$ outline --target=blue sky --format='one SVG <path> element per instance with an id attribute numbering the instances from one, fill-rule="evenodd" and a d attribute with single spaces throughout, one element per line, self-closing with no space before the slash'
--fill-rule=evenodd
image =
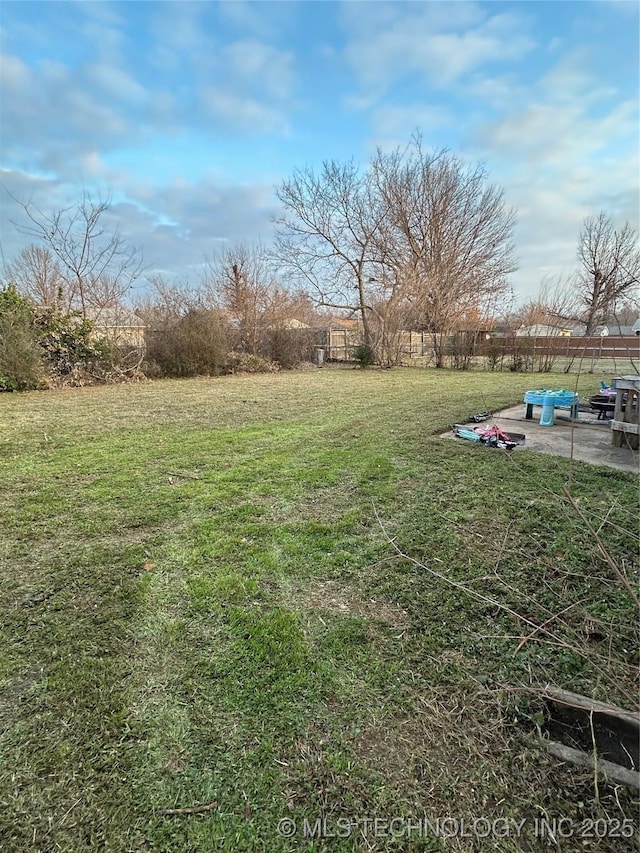
<path id="1" fill-rule="evenodd" d="M 602 210 L 639 228 L 638 3 L 625 0 L 590 0 L 586 2 L 269 2 L 14 2 L 3 0 L 1 21 L 0 156 L 1 181 L 15 196 L 50 211 L 80 199 L 83 190 L 113 194 L 112 219 L 131 242 L 142 247 L 150 271 L 195 281 L 204 258 L 222 244 L 243 240 L 270 242 L 277 205 L 273 186 L 300 167 L 330 159 L 366 161 L 376 149 L 402 146 L 418 128 L 427 146 L 448 147 L 470 162 L 485 161 L 492 180 L 503 186 L 508 203 L 519 211 L 516 241 L 520 270 L 511 277 L 517 297 L 533 297 L 543 276 L 570 272 L 574 265 L 577 239 L 584 217 Z M 4 191 L 0 208 L 3 256 L 9 261 L 26 241 L 10 222 L 21 214 Z"/>

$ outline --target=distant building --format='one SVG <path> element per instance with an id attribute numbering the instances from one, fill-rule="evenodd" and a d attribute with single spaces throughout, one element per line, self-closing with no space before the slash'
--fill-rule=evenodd
<path id="1" fill-rule="evenodd" d="M 614 322 L 606 325 L 601 324 L 596 326 L 592 334 L 593 337 L 604 336 L 619 336 L 624 337 L 636 335 L 640 337 L 640 318 L 632 325 L 622 325 Z M 586 327 L 583 323 L 574 327 L 572 331 L 575 336 L 585 336 Z"/>
<path id="2" fill-rule="evenodd" d="M 279 323 L 275 324 L 278 327 L 286 329 L 306 329 L 310 328 L 309 325 L 293 317 L 285 319 Z"/>
<path id="3" fill-rule="evenodd" d="M 539 324 L 524 325 L 519 327 L 514 334 L 518 337 L 539 337 L 562 336 L 564 337 L 572 335 L 572 328 L 560 327 L 553 325 L 538 323 Z"/>
<path id="4" fill-rule="evenodd" d="M 87 318 L 94 323 L 94 337 L 99 338 L 104 338 L 117 346 L 143 348 L 145 344 L 145 332 L 146 326 L 142 319 L 128 309 L 120 307 L 87 310 Z"/>

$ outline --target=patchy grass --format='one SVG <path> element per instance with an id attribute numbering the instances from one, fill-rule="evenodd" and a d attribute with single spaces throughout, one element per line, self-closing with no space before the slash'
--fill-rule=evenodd
<path id="1" fill-rule="evenodd" d="M 0 839 L 6 851 L 228 851 L 489 849 L 476 839 L 416 832 L 395 838 L 356 828 L 349 838 L 340 819 L 407 817 L 526 820 L 522 835 L 491 841 L 496 850 L 547 849 L 549 839 L 534 838 L 534 818 L 592 818 L 621 819 L 632 812 L 629 793 L 601 786 L 597 800 L 591 775 L 560 766 L 537 746 L 538 705 L 526 688 L 544 680 L 631 707 L 636 694 L 637 630 L 632 607 L 572 508 L 561 495 L 571 469 L 571 493 L 606 538 L 608 551 L 637 582 L 637 542 L 623 531 L 637 529 L 637 477 L 534 453 L 512 455 L 436 438 L 437 433 L 473 412 L 515 403 L 536 380 L 530 376 L 407 370 L 389 371 L 337 370 L 36 393 L 0 398 L 2 644 L 0 648 Z M 576 838 L 564 841 L 562 850 L 612 850 L 611 839 Z M 336 837 L 303 839 L 304 822 L 324 817 Z M 554 632 L 523 641 L 532 630 L 514 612 L 538 626 L 550 617 Z M 277 833 L 279 819 L 296 821 L 292 840 Z M 197 814 L 166 814 L 169 809 L 211 805 Z M 577 378 L 584 394 L 602 377 Z M 566 376 L 544 377 L 543 384 L 566 385 Z M 616 849 L 634 849 L 633 842 L 616 838 Z"/>

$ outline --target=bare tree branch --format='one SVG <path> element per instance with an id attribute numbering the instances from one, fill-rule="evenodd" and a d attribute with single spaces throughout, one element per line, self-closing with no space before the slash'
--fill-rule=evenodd
<path id="1" fill-rule="evenodd" d="M 44 244 L 58 260 L 61 274 L 65 282 L 70 304 L 78 306 L 84 318 L 102 308 L 109 307 L 121 300 L 144 269 L 141 250 L 128 245 L 121 236 L 117 228 L 108 230 L 103 222 L 111 207 L 111 198 L 94 201 L 86 192 L 78 204 L 46 214 L 30 201 L 24 202 L 11 196 L 24 212 L 28 222 L 12 222 L 22 233 Z"/>
<path id="2" fill-rule="evenodd" d="M 599 323 L 606 323 L 614 319 L 617 306 L 626 298 L 637 292 L 637 288 L 640 278 L 640 254 L 635 233 L 628 222 L 619 230 L 615 228 L 611 219 L 605 212 L 586 218 L 580 237 L 578 251 L 579 270 L 577 288 L 586 326 L 585 335 L 591 335 Z"/>
<path id="3" fill-rule="evenodd" d="M 426 153 L 417 134 L 404 151 L 377 154 L 364 172 L 351 163 L 325 162 L 319 174 L 308 168 L 296 171 L 291 179 L 282 183 L 277 192 L 286 212 L 275 223 L 280 227 L 276 249 L 283 264 L 293 275 L 310 286 L 321 305 L 339 305 L 358 313 L 363 324 L 364 343 L 377 350 L 379 360 L 389 364 L 397 361 L 399 333 L 402 328 L 427 328 L 439 342 L 463 316 L 467 317 L 508 292 L 507 276 L 514 268 L 511 237 L 515 214 L 506 208 L 501 189 L 488 184 L 484 167 L 467 168 L 446 150 Z"/>
<path id="4" fill-rule="evenodd" d="M 71 295 L 68 291 L 58 260 L 48 247 L 30 244 L 21 250 L 15 258 L 4 266 L 4 277 L 11 283 L 15 284 L 16 288 L 36 305 L 46 306 L 61 305 L 68 310 L 71 306 Z"/>

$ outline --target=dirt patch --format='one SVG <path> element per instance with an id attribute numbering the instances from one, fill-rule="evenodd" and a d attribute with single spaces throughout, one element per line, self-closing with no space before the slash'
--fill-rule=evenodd
<path id="1" fill-rule="evenodd" d="M 351 617 L 358 617 L 383 622 L 390 626 L 400 629 L 407 627 L 410 621 L 409 613 L 399 606 L 379 598 L 363 598 L 360 591 L 345 586 L 337 581 L 314 581 L 304 588 L 293 592 L 287 604 L 295 609 L 306 611 L 325 611 L 335 614 L 340 614 Z"/>

